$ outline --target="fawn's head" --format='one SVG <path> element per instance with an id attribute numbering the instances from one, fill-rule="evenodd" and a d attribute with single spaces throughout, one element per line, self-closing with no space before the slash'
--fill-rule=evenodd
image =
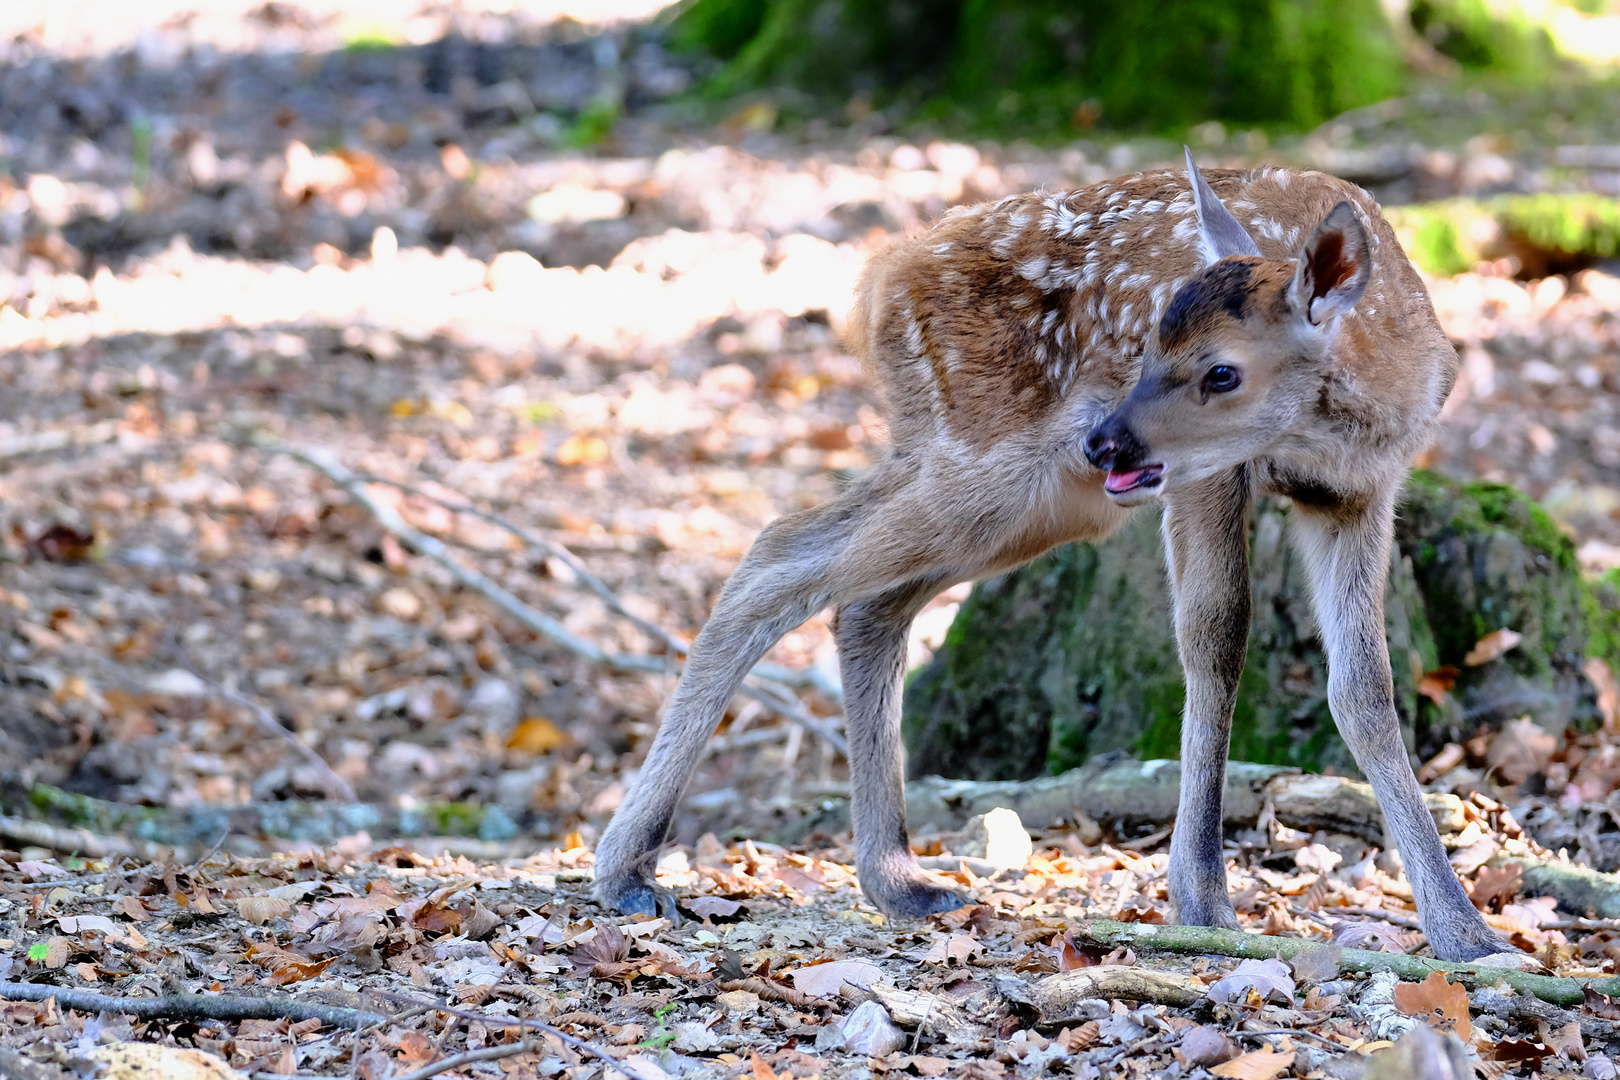
<path id="1" fill-rule="evenodd" d="M 1264 455 L 1306 415 L 1334 354 L 1340 316 L 1355 306 L 1370 280 L 1371 262 L 1366 232 L 1349 204 L 1342 201 L 1323 219 L 1292 260 L 1268 260 L 1196 170 L 1189 151 L 1187 158 L 1199 225 L 1199 242 L 1208 266 L 1172 297 L 1144 354 L 1140 380 L 1123 402 L 1086 437 L 1085 452 L 1092 464 L 1108 471 L 1104 489 L 1118 503 L 1132 505 Z"/>

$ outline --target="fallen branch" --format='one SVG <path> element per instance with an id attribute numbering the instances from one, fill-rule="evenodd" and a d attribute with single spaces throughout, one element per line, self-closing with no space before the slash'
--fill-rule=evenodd
<path id="1" fill-rule="evenodd" d="M 1204 997 L 1204 987 L 1189 976 L 1169 971 L 1158 971 L 1145 967 L 1105 964 L 1052 975 L 1032 984 L 1029 989 L 1030 1000 L 1040 1014 L 1043 1024 L 1056 1025 L 1090 1018 L 1080 1006 L 1081 1002 L 1098 999 L 1139 1001 L 1178 1007 L 1190 1006 Z"/>
<path id="2" fill-rule="evenodd" d="M 420 487 L 367 472 L 356 472 L 355 475 L 366 482 L 388 486 L 433 503 L 446 509 L 480 519 L 499 528 L 523 542 L 557 559 L 576 575 L 581 584 L 603 601 L 611 610 L 663 644 L 671 653 L 684 658 L 688 653 L 688 643 L 662 626 L 631 611 L 604 581 L 596 575 L 563 544 L 536 533 L 496 513 L 482 509 L 469 501 L 449 499 Z M 842 686 L 818 668 L 794 669 L 763 663 L 755 665 L 753 672 L 756 676 L 791 687 L 815 689 L 836 701 L 842 702 Z"/>
<path id="3" fill-rule="evenodd" d="M 366 481 L 323 450 L 296 446 L 259 430 L 250 436 L 253 444 L 271 452 L 284 453 L 322 473 L 360 505 L 401 544 L 443 567 L 463 586 L 479 594 L 524 627 L 581 658 L 616 671 L 663 674 L 671 669 L 670 658 L 646 654 L 611 652 L 567 629 L 561 622 L 532 607 L 481 572 L 453 557 L 445 543 L 416 529 L 367 490 Z M 785 690 L 757 682 L 744 683 L 739 692 L 758 701 L 823 739 L 847 757 L 847 744 L 830 724 L 810 714 Z"/>
<path id="4" fill-rule="evenodd" d="M 354 789 L 343 777 L 339 776 L 314 748 L 306 744 L 280 722 L 272 713 L 256 700 L 209 678 L 194 669 L 185 668 L 216 695 L 247 710 L 253 717 L 261 730 L 285 743 L 320 774 L 330 792 L 343 802 L 353 803 L 358 800 Z"/>
<path id="5" fill-rule="evenodd" d="M 148 1020 L 163 1018 L 196 1020 L 207 1019 L 226 1021 L 287 1019 L 295 1022 L 317 1018 L 324 1025 L 350 1029 L 355 1027 L 389 1022 L 391 1018 L 375 1012 L 301 1001 L 288 997 L 267 998 L 180 993 L 151 998 L 120 997 L 33 983 L 0 982 L 0 999 L 19 1001 L 43 1001 L 55 998 L 59 1007 L 90 1013 L 106 1012 Z"/>
<path id="6" fill-rule="evenodd" d="M 1216 928 L 1115 922 L 1108 920 L 1091 920 L 1074 923 L 1073 936 L 1110 948 L 1126 944 L 1135 949 L 1197 954 L 1213 954 L 1252 959 L 1290 959 L 1306 951 L 1325 948 L 1321 941 L 1258 935 Z M 1620 977 L 1590 980 L 1536 975 L 1516 969 L 1449 963 L 1421 957 L 1356 949 L 1342 949 L 1337 966 L 1341 973 L 1389 971 L 1404 979 L 1420 981 L 1437 970 L 1474 989 L 1504 985 L 1558 1005 L 1577 1005 L 1583 1003 L 1585 986 L 1609 995 L 1620 993 Z"/>
<path id="7" fill-rule="evenodd" d="M 59 826 L 35 820 L 0 815 L 0 837 L 23 844 L 33 845 L 69 854 L 77 854 L 96 859 L 113 857 L 136 856 L 151 859 L 160 858 L 159 845 L 128 840 L 122 837 L 98 835 L 85 829 Z"/>
<path id="8" fill-rule="evenodd" d="M 1554 896 L 1564 906 L 1578 913 L 1589 913 L 1606 920 L 1620 919 L 1620 877 L 1559 860 L 1500 855 L 1488 861 L 1490 865 L 1518 865 L 1522 871 L 1522 889 L 1533 894 Z"/>
<path id="9" fill-rule="evenodd" d="M 49 452 L 71 447 L 80 448 L 117 440 L 119 433 L 119 421 L 103 421 L 94 424 L 57 429 L 0 439 L 0 460 Z"/>
<path id="10" fill-rule="evenodd" d="M 1533 996 L 1522 994 L 1506 994 L 1495 988 L 1483 988 L 1470 994 L 1470 1008 L 1514 1021 L 1531 1020 L 1545 1021 L 1552 1028 L 1561 1028 L 1572 1022 L 1579 1022 L 1583 1037 L 1608 1041 L 1620 1038 L 1620 1022 L 1593 1015 L 1588 1011 L 1565 1009 Z"/>

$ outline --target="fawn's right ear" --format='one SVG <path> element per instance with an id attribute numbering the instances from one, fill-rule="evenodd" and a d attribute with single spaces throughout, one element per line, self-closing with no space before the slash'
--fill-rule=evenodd
<path id="1" fill-rule="evenodd" d="M 1339 202 L 1301 248 L 1290 292 L 1292 306 L 1314 326 L 1323 326 L 1336 316 L 1352 309 L 1362 296 L 1370 280 L 1371 260 L 1367 234 L 1349 202 Z"/>
<path id="2" fill-rule="evenodd" d="M 1199 172 L 1189 148 L 1184 148 L 1189 179 L 1191 184 L 1198 222 L 1200 250 L 1207 264 L 1212 264 L 1222 258 L 1235 255 L 1260 257 L 1261 253 L 1251 236 L 1227 209 Z"/>

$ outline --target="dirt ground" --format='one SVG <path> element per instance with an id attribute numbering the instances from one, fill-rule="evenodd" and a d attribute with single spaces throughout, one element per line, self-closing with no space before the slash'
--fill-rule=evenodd
<path id="1" fill-rule="evenodd" d="M 1151 1006 L 1099 1015 L 1090 1037 L 1035 1035 L 986 974 L 1085 967 L 1056 944 L 1065 917 L 1163 909 L 1163 859 L 1053 835 L 1041 868 L 1007 883 L 963 882 L 983 905 L 914 930 L 885 929 L 854 891 L 839 837 L 813 855 L 697 841 L 707 829 L 760 824 L 843 788 L 843 762 L 826 742 L 760 708 L 740 703 L 694 782 L 673 880 L 740 907 L 682 928 L 626 928 L 622 943 L 572 880 L 645 750 L 671 677 L 607 673 L 542 639 L 391 538 L 353 499 L 297 459 L 249 443 L 260 430 L 406 488 L 372 488 L 407 520 L 570 631 L 612 650 L 660 654 L 662 644 L 592 595 L 563 561 L 445 503 L 474 503 L 577 554 L 640 617 L 689 639 L 752 537 L 775 516 L 825 500 L 883 449 L 886 429 L 871 384 L 838 337 L 865 254 L 958 204 L 1021 190 L 1085 184 L 1180 153 L 1155 141 L 1091 140 L 1056 149 L 899 136 L 879 117 L 782 133 L 762 103 L 710 125 L 679 101 L 695 74 L 646 21 L 556 20 L 562 5 L 219 5 L 162 22 L 107 4 L 65 21 L 52 5 L 14 8 L 0 55 L 0 716 L 0 772 L 10 793 L 41 783 L 121 803 L 173 808 L 328 797 L 331 781 L 254 720 L 258 703 L 370 804 L 472 802 L 498 806 L 518 832 L 509 863 L 411 855 L 363 834 L 323 852 L 236 835 L 184 872 L 116 862 L 65 868 L 27 850 L 1 853 L 0 973 L 131 992 L 277 981 L 351 997 L 362 987 L 454 994 L 495 1017 L 527 1005 L 620 1048 L 646 1043 L 659 1069 L 793 1074 L 868 1067 L 823 1046 L 829 1020 L 855 1007 L 783 998 L 777 973 L 815 959 L 869 958 L 904 988 L 948 995 L 1003 1039 L 996 1057 L 922 1034 L 881 1061 L 925 1076 L 1167 1069 L 1190 1012 Z M 1528 283 L 1492 267 L 1432 286 L 1465 368 L 1427 467 L 1521 486 L 1573 533 L 1588 569 L 1620 566 L 1620 279 L 1599 268 Z M 1366 177 L 1383 197 L 1544 186 L 1546 157 L 1458 137 Z M 1316 905 L 1367 908 L 1404 881 L 1297 867 L 1284 846 L 1280 871 L 1256 857 L 1248 918 L 1286 932 L 1330 934 L 1329 920 L 1290 914 L 1311 873 L 1330 883 Z M 354 1064 L 341 1036 L 281 1029 L 142 1028 L 267 1071 L 344 1072 Z M 1208 131 L 1205 164 L 1384 162 L 1408 134 L 1383 128 L 1267 146 L 1247 133 Z M 497 1021 L 437 1019 L 366 1045 L 361 1075 L 405 1074 L 434 1056 L 508 1038 Z M 8 1004 L 1 1043 L 96 1042 L 84 1015 Z M 1515 923 L 1556 971 L 1606 959 L 1607 938 L 1571 945 L 1550 908 Z M 772 663 L 836 671 L 823 615 L 784 639 Z M 1301 1022 L 1259 1010 L 1255 1024 L 1347 1024 L 1338 1045 L 1390 1037 L 1341 1010 Z M 1307 1076 L 1337 1053 L 1308 1038 L 1269 1049 Z M 918 620 L 913 659 L 942 637 L 960 589 Z M 1569 784 L 1599 753 L 1546 750 Z M 551 1045 L 524 1068 L 551 1076 L 578 1064 Z M 113 930 L 70 931 L 60 919 L 109 913 Z M 284 899 L 279 915 L 246 918 L 242 900 Z M 837 704 L 807 691 L 806 707 L 830 718 Z"/>

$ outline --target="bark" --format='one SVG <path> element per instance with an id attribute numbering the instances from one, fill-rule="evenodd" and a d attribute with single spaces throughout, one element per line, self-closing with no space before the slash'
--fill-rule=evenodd
<path id="1" fill-rule="evenodd" d="M 934 659 L 909 679 L 904 717 L 911 772 L 979 779 L 1017 779 L 1062 771 L 1112 749 L 1147 758 L 1176 756 L 1184 691 L 1175 647 L 1156 516 L 1144 512 L 1103 545 L 1072 545 L 975 587 Z M 1499 484 L 1459 484 L 1423 472 L 1414 476 L 1401 505 L 1384 601 L 1397 707 L 1409 749 L 1423 757 L 1488 725 L 1528 714 L 1555 731 L 1595 720 L 1595 692 L 1580 669 L 1587 654 L 1609 651 L 1620 636 L 1608 632 L 1602 591 L 1581 580 L 1570 542 L 1537 506 Z M 1253 609 L 1248 660 L 1241 679 L 1232 741 L 1234 758 L 1354 774 L 1357 768 L 1334 729 L 1326 698 L 1327 674 L 1301 562 L 1287 540 L 1290 509 L 1284 500 L 1264 500 L 1255 510 L 1251 541 Z M 1524 635 L 1519 645 L 1498 660 L 1470 667 L 1464 659 L 1479 639 L 1502 627 Z M 1457 669 L 1455 685 L 1440 705 L 1418 694 L 1420 678 L 1447 665 Z"/>

